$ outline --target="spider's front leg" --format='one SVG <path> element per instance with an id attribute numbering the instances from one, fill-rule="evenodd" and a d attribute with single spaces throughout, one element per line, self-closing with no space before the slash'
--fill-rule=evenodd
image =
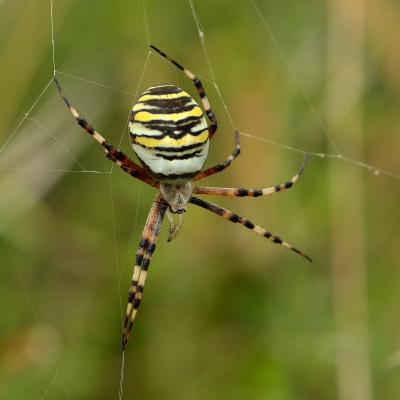
<path id="1" fill-rule="evenodd" d="M 141 167 L 134 162 L 122 152 L 118 150 L 100 134 L 83 118 L 82 118 L 71 104 L 65 95 L 55 75 L 53 79 L 59 91 L 61 96 L 80 126 L 93 137 L 96 141 L 102 145 L 108 158 L 130 175 L 154 187 L 158 187 L 158 182 L 152 177 Z"/>
<path id="2" fill-rule="evenodd" d="M 162 197 L 160 193 L 157 193 L 148 216 L 136 256 L 136 261 L 128 297 L 128 302 L 123 330 L 122 343 L 122 349 L 124 350 L 128 341 L 141 299 L 148 269 L 153 252 L 154 253 L 160 230 L 165 213 L 168 205 Z"/>
<path id="3" fill-rule="evenodd" d="M 173 64 L 183 72 L 184 72 L 187 77 L 192 80 L 197 90 L 203 104 L 205 112 L 211 123 L 208 129 L 209 133 L 209 138 L 211 139 L 216 131 L 218 126 L 217 120 L 215 115 L 212 110 L 203 86 L 200 80 L 192 73 L 159 49 L 152 45 L 149 46 Z"/>

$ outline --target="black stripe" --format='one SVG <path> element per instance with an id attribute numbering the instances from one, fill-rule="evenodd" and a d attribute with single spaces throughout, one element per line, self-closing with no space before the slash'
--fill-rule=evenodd
<path id="1" fill-rule="evenodd" d="M 150 259 L 149 258 L 145 258 L 142 265 L 141 270 L 146 271 L 148 270 L 150 262 Z M 150 256 L 151 258 L 151 255 Z"/>
<path id="2" fill-rule="evenodd" d="M 138 307 L 139 307 L 141 303 L 141 299 L 139 299 L 135 298 L 133 302 L 133 307 L 134 309 L 138 309 Z"/>
<path id="3" fill-rule="evenodd" d="M 194 107 L 199 105 L 193 103 L 193 99 L 189 96 L 174 98 L 165 99 L 165 98 L 160 99 L 154 98 L 156 99 L 148 99 L 141 101 L 135 104 L 142 104 L 162 109 L 185 110 L 190 110 Z M 149 110 L 143 109 L 146 111 L 152 112 L 154 110 Z"/>
<path id="4" fill-rule="evenodd" d="M 236 214 L 235 213 L 231 213 L 229 217 L 229 220 L 235 223 L 241 222 L 240 221 L 241 218 Z"/>
<path id="5" fill-rule="evenodd" d="M 242 188 L 237 188 L 236 190 L 237 196 L 242 197 L 247 196 L 248 191 L 246 189 Z"/>
<path id="6" fill-rule="evenodd" d="M 149 253 L 153 253 L 155 251 L 156 245 L 156 244 L 152 242 L 150 243 L 149 244 L 146 250 L 148 254 Z"/>
<path id="7" fill-rule="evenodd" d="M 172 137 L 182 137 L 186 135 L 184 134 L 190 133 L 194 136 L 201 134 L 206 129 L 194 129 L 197 127 L 201 127 L 203 122 L 199 119 L 191 121 L 187 120 L 183 120 L 178 124 L 174 123 L 170 123 L 167 121 L 163 122 L 159 120 L 155 122 L 149 122 L 143 123 L 138 121 L 135 123 L 139 123 L 149 129 L 156 131 L 158 131 L 166 136 L 168 135 Z M 177 131 L 181 131 L 181 133 L 174 133 Z M 148 137 L 154 137 L 152 134 Z"/>
<path id="8" fill-rule="evenodd" d="M 197 126 L 197 123 L 201 120 L 203 116 L 201 115 L 199 116 L 188 116 L 175 121 L 171 119 L 159 119 L 155 118 L 148 121 L 143 121 L 139 120 L 135 121 L 134 116 L 133 117 L 132 122 L 136 122 L 146 126 L 148 127 L 151 126 L 163 125 L 167 125 L 167 124 L 175 127 L 179 127 L 181 125 L 186 125 L 195 122 Z"/>
<path id="9" fill-rule="evenodd" d="M 138 285 L 136 291 L 139 293 L 143 293 L 144 286 L 142 285 Z"/>
<path id="10" fill-rule="evenodd" d="M 76 118 L 79 125 L 83 128 L 89 133 L 90 133 L 92 136 L 95 131 L 93 127 L 89 124 L 88 123 L 85 119 L 79 116 Z"/>
<path id="11" fill-rule="evenodd" d="M 130 131 L 130 135 L 131 135 L 134 141 L 135 141 L 136 137 L 140 137 L 154 139 L 161 140 L 166 137 L 177 140 L 182 138 L 188 135 L 195 137 L 196 137 L 200 135 L 204 132 L 208 130 L 207 129 L 196 131 L 194 132 L 186 130 L 181 130 L 163 129 L 159 129 L 159 127 L 156 127 L 156 129 L 152 128 L 153 130 L 157 130 L 160 134 L 161 135 L 137 135 Z M 176 133 L 176 131 L 180 131 L 180 133 Z M 141 146 L 144 147 L 146 146 Z"/>
<path id="12" fill-rule="evenodd" d="M 192 145 L 177 147 L 165 147 L 159 146 L 153 147 L 153 149 L 162 152 L 172 153 L 177 152 L 184 152 L 192 149 L 201 148 L 203 147 L 204 143 L 197 143 Z"/>
<path id="13" fill-rule="evenodd" d="M 147 247 L 147 246 L 149 242 L 150 241 L 146 238 L 143 238 L 140 240 L 139 247 Z"/>
<path id="14" fill-rule="evenodd" d="M 267 238 L 271 240 L 275 243 L 281 244 L 282 243 L 282 239 L 281 239 L 277 236 L 275 236 L 268 232 L 267 232 L 263 235 Z"/>
<path id="15" fill-rule="evenodd" d="M 285 182 L 285 183 L 280 185 L 276 185 L 274 188 L 277 192 L 283 190 L 291 188 L 293 186 L 293 182 L 291 181 L 287 181 L 289 182 Z"/>
<path id="16" fill-rule="evenodd" d="M 196 77 L 195 77 L 194 81 L 193 81 L 198 91 L 199 95 L 202 99 L 206 97 L 206 95 L 204 89 L 200 80 Z"/>
<path id="17" fill-rule="evenodd" d="M 245 227 L 252 230 L 253 228 L 254 230 L 255 225 L 250 221 L 248 219 L 244 219 L 244 223 L 245 221 L 244 225 Z"/>
<path id="18" fill-rule="evenodd" d="M 164 159 L 169 161 L 178 160 L 183 160 L 198 157 L 200 157 L 200 150 L 198 150 L 198 151 L 181 155 L 168 155 L 160 153 L 156 153 L 156 156 Z"/>
<path id="19" fill-rule="evenodd" d="M 142 94 L 142 96 L 148 94 L 154 94 L 158 95 L 158 94 L 162 95 L 176 93 L 181 93 L 183 90 L 178 87 L 174 85 L 164 85 L 160 84 L 150 88 Z"/>
<path id="20" fill-rule="evenodd" d="M 133 300 L 135 296 L 136 290 L 135 292 L 129 291 L 128 296 L 128 302 L 131 303 L 132 303 Z M 136 281 L 132 280 L 131 284 L 131 288 L 136 286 L 139 283 Z"/>
<path id="21" fill-rule="evenodd" d="M 138 252 L 136 255 L 136 265 L 141 265 L 143 258 L 143 254 L 142 254 Z"/>

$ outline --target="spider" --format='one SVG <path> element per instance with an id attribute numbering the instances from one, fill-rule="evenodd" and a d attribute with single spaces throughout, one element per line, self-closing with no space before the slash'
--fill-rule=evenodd
<path id="1" fill-rule="evenodd" d="M 293 178 L 285 183 L 259 190 L 253 189 L 192 186 L 194 182 L 225 170 L 240 153 L 239 131 L 235 131 L 236 147 L 227 159 L 221 163 L 202 171 L 208 153 L 209 143 L 217 129 L 217 120 L 211 108 L 201 81 L 187 69 L 151 44 L 150 47 L 182 71 L 195 85 L 210 123 L 209 127 L 202 111 L 191 96 L 176 86 L 165 84 L 158 85 L 148 88 L 140 97 L 130 113 L 129 131 L 130 143 L 142 166 L 138 165 L 123 153 L 114 147 L 77 113 L 64 94 L 55 75 L 54 80 L 63 99 L 80 126 L 86 130 L 94 139 L 102 145 L 107 157 L 131 176 L 142 181 L 158 190 L 151 207 L 138 248 L 133 274 L 128 296 L 128 301 L 122 336 L 122 350 L 125 350 L 140 303 L 150 261 L 155 249 L 163 219 L 166 213 L 170 223 L 170 234 L 167 241 L 171 241 L 181 227 L 188 202 L 224 217 L 231 222 L 238 223 L 270 240 L 287 248 L 312 261 L 310 257 L 275 235 L 256 225 L 247 219 L 217 205 L 194 196 L 195 194 L 246 197 L 257 197 L 289 189 L 296 182 L 303 170 L 307 161 L 308 154 L 306 154 L 299 171 Z M 178 214 L 178 222 L 175 223 L 173 214 Z"/>

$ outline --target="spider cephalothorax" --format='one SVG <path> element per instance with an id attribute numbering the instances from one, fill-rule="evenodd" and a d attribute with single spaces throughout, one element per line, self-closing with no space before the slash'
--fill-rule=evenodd
<path id="1" fill-rule="evenodd" d="M 149 265 L 157 242 L 163 218 L 167 214 L 170 224 L 170 235 L 168 240 L 172 240 L 182 224 L 183 216 L 189 202 L 223 217 L 232 222 L 241 224 L 266 238 L 291 250 L 311 261 L 310 257 L 273 234 L 232 212 L 217 205 L 194 196 L 195 194 L 246 197 L 257 197 L 291 188 L 303 170 L 307 160 L 307 153 L 299 171 L 291 180 L 279 185 L 259 190 L 254 189 L 210 187 L 193 186 L 193 182 L 222 171 L 227 168 L 240 152 L 239 132 L 235 131 L 236 145 L 231 155 L 222 163 L 202 171 L 207 155 L 210 141 L 217 129 L 217 120 L 211 108 L 200 80 L 174 60 L 153 46 L 149 46 L 185 73 L 195 84 L 206 114 L 211 123 L 208 127 L 202 111 L 192 97 L 178 87 L 171 85 L 157 85 L 146 90 L 132 109 L 129 126 L 130 141 L 133 149 L 141 163 L 142 167 L 114 147 L 77 113 L 64 94 L 55 76 L 55 82 L 62 97 L 81 127 L 103 146 L 107 157 L 130 175 L 158 189 L 148 216 L 136 256 L 136 261 L 128 297 L 128 302 L 122 337 L 122 348 L 125 349 L 141 299 Z M 172 213 L 179 214 L 179 222 L 175 224 Z"/>

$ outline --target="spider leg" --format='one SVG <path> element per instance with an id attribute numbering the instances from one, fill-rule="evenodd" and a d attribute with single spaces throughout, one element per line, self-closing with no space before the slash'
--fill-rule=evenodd
<path id="1" fill-rule="evenodd" d="M 80 126 L 84 129 L 98 142 L 102 145 L 108 158 L 120 167 L 126 172 L 138 179 L 154 187 L 158 187 L 158 182 L 153 178 L 141 167 L 135 163 L 127 156 L 122 152 L 118 150 L 113 146 L 88 123 L 85 119 L 81 117 L 70 103 L 63 92 L 61 87 L 55 75 L 53 78 L 63 99 Z"/>
<path id="2" fill-rule="evenodd" d="M 234 150 L 228 158 L 222 163 L 209 168 L 206 170 L 198 174 L 192 181 L 196 181 L 217 173 L 222 171 L 230 166 L 231 162 L 240 154 L 241 149 L 239 136 L 239 132 L 236 130 L 235 132 L 236 146 Z"/>
<path id="3" fill-rule="evenodd" d="M 183 218 L 184 214 L 182 213 L 177 215 L 179 216 L 178 223 L 176 224 L 173 216 L 171 212 L 167 209 L 166 213 L 170 223 L 170 227 L 169 231 L 170 235 L 167 240 L 169 243 L 174 238 L 180 229 L 183 223 Z"/>
<path id="4" fill-rule="evenodd" d="M 226 209 L 210 202 L 192 196 L 189 201 L 190 203 L 194 204 L 214 213 L 223 217 L 230 221 L 235 223 L 239 223 L 243 225 L 247 228 L 265 237 L 273 242 L 281 245 L 295 252 L 310 261 L 313 260 L 307 255 L 283 240 L 262 228 L 254 224 L 246 218 L 241 217 Z"/>
<path id="5" fill-rule="evenodd" d="M 169 56 L 151 44 L 150 47 L 173 64 L 187 75 L 193 82 L 198 92 L 202 102 L 205 111 L 207 116 L 211 122 L 211 123 L 208 129 L 209 131 L 209 138 L 211 139 L 213 135 L 217 129 L 217 120 L 215 115 L 211 109 L 211 107 L 207 97 L 203 86 L 200 80 L 193 74 Z"/>
<path id="6" fill-rule="evenodd" d="M 160 193 L 157 193 L 147 219 L 136 256 L 136 261 L 128 297 L 128 301 L 125 319 L 123 328 L 122 343 L 122 350 L 124 350 L 128 341 L 137 312 L 140 305 L 144 286 L 150 261 L 155 249 L 163 219 L 168 205 L 162 198 Z"/>
<path id="7" fill-rule="evenodd" d="M 214 195 L 225 196 L 248 197 L 257 197 L 266 195 L 285 190 L 291 188 L 296 181 L 297 181 L 305 166 L 308 158 L 308 153 L 306 153 L 300 169 L 294 177 L 290 180 L 284 183 L 271 187 L 263 189 L 257 190 L 250 190 L 242 188 L 231 188 L 209 187 L 194 187 L 192 193 L 197 194 Z M 198 179 L 198 175 L 194 180 Z M 203 172 L 207 172 L 207 170 Z"/>

